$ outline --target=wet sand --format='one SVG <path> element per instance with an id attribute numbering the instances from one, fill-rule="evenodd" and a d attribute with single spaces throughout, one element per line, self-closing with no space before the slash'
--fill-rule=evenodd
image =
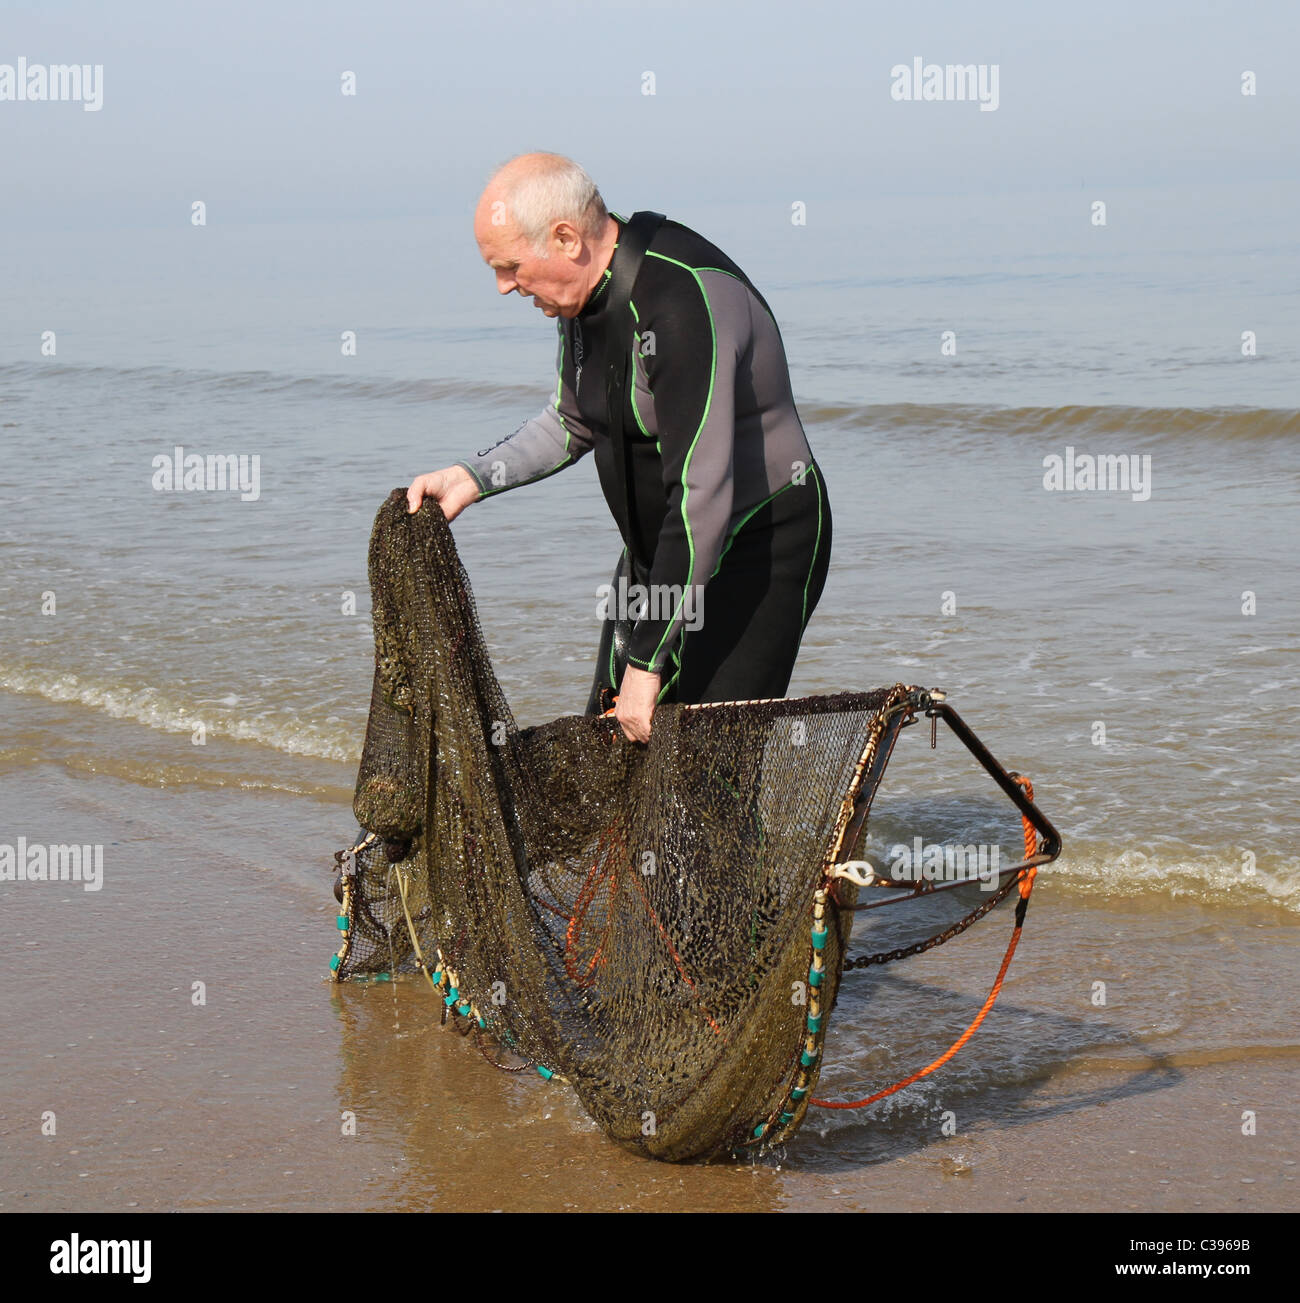
<path id="1" fill-rule="evenodd" d="M 7 1052 L 0 1112 L 0 1210 L 419 1209 L 588 1210 L 1271 1210 L 1300 1208 L 1296 1176 L 1300 1059 L 1283 961 L 1294 954 L 1294 923 L 1277 910 L 1213 911 L 1189 902 L 1089 900 L 1042 879 L 1002 1000 L 970 1046 L 935 1077 L 862 1114 L 815 1114 L 786 1152 L 752 1163 L 670 1167 L 635 1158 L 607 1142 L 564 1086 L 489 1068 L 470 1042 L 440 1028 L 428 991 L 409 983 L 337 987 L 324 980 L 335 941 L 330 855 L 355 829 L 345 800 L 153 787 L 50 765 L 0 775 L 0 818 L 32 841 L 105 843 L 104 889 L 49 883 L 5 884 L 2 1029 Z M 856 975 L 830 1029 L 823 1089 L 872 1090 L 939 1054 L 982 1002 L 1011 926 L 1001 911 L 967 938 L 882 974 Z M 1161 981 L 1179 976 L 1187 986 L 1153 992 L 1143 978 L 1144 951 L 1161 956 Z M 1095 973 L 1113 992 L 1105 1009 L 1085 998 Z M 44 1111 L 55 1112 L 56 1135 L 40 1134 Z M 1256 1134 L 1243 1136 L 1243 1111 L 1254 1111 Z"/>

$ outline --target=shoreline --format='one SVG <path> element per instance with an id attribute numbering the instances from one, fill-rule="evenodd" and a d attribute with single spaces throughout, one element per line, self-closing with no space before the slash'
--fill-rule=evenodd
<path id="1" fill-rule="evenodd" d="M 104 890 L 85 894 L 77 884 L 9 884 L 10 939 L 0 969 L 13 998 L 0 1018 L 16 1055 L 0 1109 L 0 1210 L 536 1209 L 1269 1210 L 1300 1208 L 1295 1180 L 1300 1054 L 1261 1013 L 1237 1046 L 1189 1041 L 1188 1025 L 1231 1028 L 1235 1013 L 1124 1025 L 1125 956 L 1107 956 L 1127 906 L 1093 907 L 1040 881 L 1026 934 L 998 1008 L 960 1057 L 931 1078 L 847 1122 L 814 1114 L 782 1156 L 737 1165 L 659 1165 L 620 1151 L 582 1113 L 567 1087 L 493 1071 L 470 1044 L 441 1030 L 427 990 L 408 982 L 335 987 L 325 980 L 334 939 L 330 832 L 351 826 L 346 804 L 266 793 L 158 790 L 50 767 L 0 776 L 0 810 L 32 838 L 94 820 L 106 843 Z M 864 1076 L 891 1081 L 889 1055 L 913 1067 L 981 1002 L 1006 935 L 997 923 L 975 945 L 932 952 L 841 1001 L 828 1038 L 825 1095 Z M 1288 921 L 1159 901 L 1155 912 L 1203 958 L 1207 941 L 1221 952 L 1217 982 L 1231 984 L 1231 952 L 1290 942 Z M 1060 970 L 1063 947 L 1083 968 L 1110 959 L 1117 998 L 1101 1020 L 1063 1002 L 1084 977 Z M 894 1010 L 887 1053 L 876 1040 L 878 1007 Z M 1035 1040 L 1080 1046 L 1033 1057 Z M 944 1108 L 956 1114 L 956 1135 L 941 1133 Z M 1256 1135 L 1241 1134 L 1245 1109 L 1256 1112 Z M 43 1112 L 54 1111 L 56 1135 L 41 1136 Z"/>

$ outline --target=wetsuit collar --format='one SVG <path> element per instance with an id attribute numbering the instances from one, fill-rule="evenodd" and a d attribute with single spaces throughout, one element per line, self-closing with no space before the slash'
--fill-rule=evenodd
<path id="1" fill-rule="evenodd" d="M 577 316 L 584 319 L 596 315 L 602 311 L 608 298 L 606 291 L 612 278 L 614 263 L 618 256 L 619 242 L 616 240 L 609 264 Z M 621 232 L 625 225 L 624 221 L 611 213 Z"/>

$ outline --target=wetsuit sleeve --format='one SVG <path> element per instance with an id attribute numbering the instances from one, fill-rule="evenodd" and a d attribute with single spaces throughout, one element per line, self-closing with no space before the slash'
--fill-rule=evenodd
<path id="1" fill-rule="evenodd" d="M 593 448 L 593 435 L 578 414 L 576 398 L 566 371 L 566 337 L 560 328 L 556 392 L 551 403 L 507 438 L 476 456 L 456 463 L 471 473 L 484 497 L 545 478 L 573 464 Z"/>
<path id="2" fill-rule="evenodd" d="M 667 509 L 659 531 L 650 576 L 653 594 L 674 594 L 668 603 L 660 596 L 657 609 L 635 626 L 629 645 L 629 662 L 652 672 L 663 672 L 683 627 L 694 628 L 708 615 L 704 589 L 719 563 L 731 517 L 734 497 L 735 379 L 739 361 L 751 349 L 752 327 L 748 295 L 743 283 L 721 274 L 710 275 L 708 289 L 700 273 L 682 267 L 671 294 L 661 296 L 663 308 L 643 313 L 637 327 L 639 339 L 654 331 L 654 352 L 638 359 L 652 394 L 659 433 Z"/>

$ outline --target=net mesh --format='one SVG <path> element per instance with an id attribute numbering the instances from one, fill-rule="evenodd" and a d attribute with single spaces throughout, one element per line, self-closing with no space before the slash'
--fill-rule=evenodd
<path id="1" fill-rule="evenodd" d="M 353 811 L 370 838 L 347 866 L 336 980 L 421 971 L 436 988 L 446 1016 L 481 1039 L 493 1058 L 567 1079 L 590 1115 L 621 1145 L 661 1160 L 713 1158 L 779 1142 L 794 1132 L 808 1105 L 852 919 L 842 880 L 832 889 L 826 871 L 840 856 L 854 802 L 878 781 L 905 687 L 823 697 L 657 708 L 648 745 L 627 742 L 611 719 L 577 715 L 518 729 L 489 662 L 467 578 L 441 510 L 431 500 L 412 516 L 397 489 L 377 514 L 369 551 L 377 668 Z"/>

